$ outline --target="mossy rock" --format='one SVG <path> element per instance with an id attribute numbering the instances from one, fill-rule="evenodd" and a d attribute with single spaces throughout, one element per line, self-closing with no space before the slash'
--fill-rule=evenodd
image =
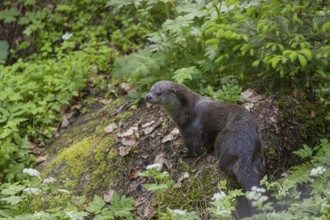
<path id="1" fill-rule="evenodd" d="M 84 139 L 68 148 L 63 150 L 58 156 L 47 165 L 43 172 L 43 175 L 48 176 L 54 176 L 59 182 L 64 181 L 69 179 L 71 182 L 72 191 L 89 196 L 94 194 L 103 193 L 110 185 L 115 185 L 121 174 L 125 170 L 126 162 L 118 155 L 117 150 L 114 146 L 114 137 L 111 135 L 104 138 L 93 135 Z"/>
<path id="2" fill-rule="evenodd" d="M 118 183 L 125 174 L 129 162 L 124 158 L 118 154 L 118 140 L 115 134 L 105 134 L 104 127 L 113 122 L 120 123 L 122 120 L 129 121 L 133 113 L 130 111 L 125 111 L 116 115 L 116 110 L 119 104 L 125 101 L 121 99 L 111 104 L 95 108 L 90 112 L 78 118 L 68 129 L 62 130 L 62 135 L 56 139 L 54 143 L 48 147 L 49 160 L 39 167 L 44 178 L 51 177 L 55 178 L 60 186 L 68 189 L 77 195 L 84 195 L 91 198 L 96 194 L 101 195 L 109 189 L 118 185 Z"/>

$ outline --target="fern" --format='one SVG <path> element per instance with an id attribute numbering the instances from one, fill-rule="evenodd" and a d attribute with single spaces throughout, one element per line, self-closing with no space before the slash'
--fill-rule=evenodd
<path id="1" fill-rule="evenodd" d="M 182 83 L 187 80 L 192 80 L 194 75 L 200 74 L 200 71 L 194 66 L 187 68 L 182 68 L 175 71 L 174 74 L 172 78 L 177 82 L 181 84 Z"/>
<path id="2" fill-rule="evenodd" d="M 311 157 L 313 153 L 312 149 L 306 145 L 305 144 L 302 146 L 304 147 L 298 150 L 293 152 L 296 155 L 303 159 L 309 157 Z"/>

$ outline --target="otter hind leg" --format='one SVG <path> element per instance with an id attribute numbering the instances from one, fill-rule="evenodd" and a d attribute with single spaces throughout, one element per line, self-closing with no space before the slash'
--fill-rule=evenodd
<path id="1" fill-rule="evenodd" d="M 215 149 L 216 155 L 219 159 L 220 168 L 222 166 L 229 175 L 234 175 L 239 183 L 245 191 L 251 190 L 252 186 L 259 186 L 261 178 L 258 161 L 254 152 L 256 148 L 254 139 L 239 130 L 232 130 L 226 129 L 221 132 L 217 137 L 215 144 Z"/>

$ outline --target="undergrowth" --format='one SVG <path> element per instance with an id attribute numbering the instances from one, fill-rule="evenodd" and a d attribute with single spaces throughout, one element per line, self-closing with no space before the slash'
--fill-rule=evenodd
<path id="1" fill-rule="evenodd" d="M 69 189 L 59 189 L 53 180 L 40 179 L 39 175 L 24 169 L 32 165 L 35 158 L 30 152 L 31 146 L 44 147 L 52 137 L 60 118 L 61 108 L 80 97 L 79 93 L 87 84 L 87 79 L 97 78 L 100 74 L 107 74 L 116 81 L 126 81 L 138 88 L 137 93 L 129 93 L 134 103 L 140 101 L 145 91 L 155 82 L 162 79 L 170 79 L 187 85 L 200 93 L 221 101 L 239 102 L 242 88 L 250 86 L 271 94 L 293 94 L 318 103 L 318 107 L 328 112 L 324 120 L 330 120 L 329 100 L 330 12 L 329 4 L 325 0 L 313 1 L 308 0 L 292 1 L 265 0 L 241 1 L 236 0 L 220 1 L 199 0 L 195 1 L 132 0 L 128 1 L 108 0 L 66 0 L 58 1 L 22 0 L 4 0 L 0 5 L 0 158 L 0 218 L 45 219 L 49 218 L 72 219 L 82 219 L 88 216 L 97 219 L 133 218 L 133 199 L 114 195 L 111 201 L 106 202 L 96 195 L 92 202 L 71 194 Z M 260 211 L 253 219 L 306 219 L 310 218 L 330 219 L 330 194 L 327 190 L 330 186 L 330 148 L 328 140 L 324 139 L 313 149 L 306 146 L 295 154 L 306 162 L 291 168 L 286 177 L 276 182 L 263 181 L 265 189 L 273 191 L 278 204 L 274 204 L 264 193 L 264 189 L 256 188 L 246 194 Z M 241 193 L 236 190 L 231 190 L 222 182 L 219 186 L 219 192 L 214 193 L 200 186 L 191 191 L 191 203 L 175 208 L 175 203 L 165 210 L 164 198 L 171 198 L 169 187 L 174 183 L 168 174 L 149 171 L 148 175 L 154 178 L 156 185 L 145 186 L 158 194 L 158 218 L 163 219 L 199 219 L 198 210 L 187 207 L 200 201 L 205 202 L 208 214 L 216 219 L 229 218 L 235 204 L 234 198 Z M 49 203 L 47 207 L 29 206 L 30 202 L 37 200 L 46 195 Z M 106 83 L 98 82 L 115 93 L 119 89 Z M 321 126 L 325 134 L 328 128 Z M 284 209 L 275 211 L 278 205 Z M 119 56 L 125 53 L 132 53 L 127 56 Z M 191 185 L 199 183 L 192 180 Z M 210 194 L 207 198 L 204 193 Z"/>

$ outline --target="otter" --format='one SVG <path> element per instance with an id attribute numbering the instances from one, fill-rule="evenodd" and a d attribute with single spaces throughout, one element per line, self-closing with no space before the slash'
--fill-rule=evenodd
<path id="1" fill-rule="evenodd" d="M 171 117 L 180 131 L 186 148 L 183 155 L 188 157 L 200 155 L 205 152 L 209 152 L 214 150 L 219 162 L 220 168 L 222 168 L 230 175 L 235 176 L 238 182 L 245 191 L 250 191 L 253 186 L 259 186 L 264 166 L 264 152 L 260 134 L 255 120 L 251 113 L 243 107 L 239 105 L 219 102 L 208 99 L 194 92 L 185 86 L 171 81 L 159 81 L 152 86 L 149 93 L 145 96 L 145 100 L 150 103 L 160 105 Z"/>

